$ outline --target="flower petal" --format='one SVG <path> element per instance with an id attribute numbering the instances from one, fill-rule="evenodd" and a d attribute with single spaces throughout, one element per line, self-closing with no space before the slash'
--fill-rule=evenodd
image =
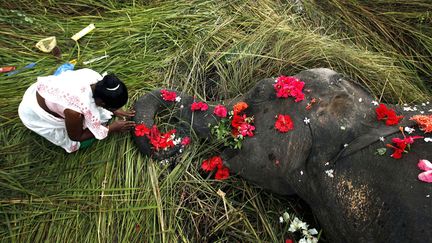
<path id="1" fill-rule="evenodd" d="M 431 183 L 432 183 L 432 170 L 428 170 L 430 171 L 423 172 L 418 175 L 418 179 L 424 182 Z"/>
<path id="2" fill-rule="evenodd" d="M 418 168 L 424 171 L 432 170 L 432 163 L 428 160 L 424 159 L 420 159 L 422 160 L 419 160 L 418 165 L 417 163 Z"/>

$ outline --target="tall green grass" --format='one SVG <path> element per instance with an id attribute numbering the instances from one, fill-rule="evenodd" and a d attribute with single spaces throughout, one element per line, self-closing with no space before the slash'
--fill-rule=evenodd
<path id="1" fill-rule="evenodd" d="M 164 87 L 174 88 L 207 100 L 217 100 L 234 97 L 248 91 L 259 79 L 281 75 L 291 75 L 308 68 L 328 67 L 345 74 L 367 87 L 377 98 L 395 102 L 415 102 L 431 98 L 423 76 L 432 69 L 426 57 L 431 50 L 430 29 L 411 25 L 409 33 L 416 33 L 414 42 L 395 39 L 396 44 L 389 44 L 386 32 L 368 33 L 366 20 L 351 12 L 363 10 L 335 1 L 321 6 L 312 1 L 303 1 L 303 12 L 296 11 L 297 7 L 286 2 L 266 0 L 254 1 L 109 1 L 80 0 L 76 1 L 38 1 L 0 2 L 0 65 L 14 65 L 22 67 L 31 62 L 37 62 L 37 67 L 9 77 L 0 76 L 0 235 L 4 241 L 44 241 L 104 242 L 119 241 L 172 242 L 176 241 L 195 242 L 280 242 L 290 236 L 286 226 L 278 222 L 278 217 L 287 209 L 309 219 L 309 223 L 319 226 L 299 199 L 282 197 L 263 191 L 235 176 L 226 181 L 213 181 L 199 171 L 199 162 L 218 151 L 207 141 L 195 142 L 183 155 L 173 171 L 160 167 L 158 162 L 141 156 L 128 135 L 111 137 L 75 154 L 67 154 L 24 128 L 17 116 L 17 108 L 24 90 L 40 76 L 51 74 L 61 63 L 74 59 L 78 60 L 77 68 L 89 67 L 99 72 L 106 71 L 116 73 L 128 86 L 131 96 L 129 105 L 142 94 L 155 88 Z M 61 60 L 56 60 L 52 55 L 39 52 L 34 46 L 38 40 L 55 34 L 63 54 Z M 382 28 L 396 31 L 398 26 L 387 19 L 390 13 L 384 9 L 392 4 L 384 1 L 374 6 Z M 69 38 L 90 23 L 95 23 L 96 29 L 76 43 Z M 110 58 L 86 66 L 81 62 L 107 54 Z M 401 21 L 408 15 L 393 14 L 391 18 Z M 216 193 L 219 189 L 226 193 L 225 201 Z M 365 28 L 349 26 L 361 22 Z M 412 4 L 414 10 L 419 11 L 421 5 Z M 331 11 L 323 12 L 326 6 L 336 11 Z M 407 41 L 413 47 L 402 47 Z"/>

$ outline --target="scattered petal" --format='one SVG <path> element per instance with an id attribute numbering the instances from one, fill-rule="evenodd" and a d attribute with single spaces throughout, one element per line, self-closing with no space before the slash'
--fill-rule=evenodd
<path id="1" fill-rule="evenodd" d="M 371 103 L 375 106 L 378 106 L 379 104 L 379 102 L 375 101 L 374 99 Z"/>
<path id="2" fill-rule="evenodd" d="M 414 128 L 406 127 L 405 126 L 404 131 L 407 132 L 409 134 L 413 133 L 415 130 Z"/>
<path id="3" fill-rule="evenodd" d="M 346 130 L 346 127 L 345 126 L 341 126 L 340 129 L 342 130 Z"/>
<path id="4" fill-rule="evenodd" d="M 279 218 L 279 223 L 283 223 L 284 221 L 283 217 L 281 215 Z"/>
<path id="5" fill-rule="evenodd" d="M 175 99 L 176 102 L 180 102 L 181 101 L 181 97 L 179 96 L 178 95 Z"/>
<path id="6" fill-rule="evenodd" d="M 379 137 L 379 140 L 383 142 L 385 141 L 385 138 L 383 137 Z"/>
<path id="7" fill-rule="evenodd" d="M 424 182 L 431 183 L 432 183 L 432 170 L 427 171 L 423 172 L 418 175 L 418 179 Z"/>
<path id="8" fill-rule="evenodd" d="M 432 170 L 432 163 L 428 160 L 424 159 L 420 159 L 422 160 L 419 160 L 418 165 L 417 163 L 418 168 L 424 171 Z"/>
<path id="9" fill-rule="evenodd" d="M 328 176 L 331 178 L 335 177 L 334 176 L 333 172 L 334 174 L 334 170 L 332 169 L 329 170 L 326 170 L 325 172 L 327 175 Z"/>
<path id="10" fill-rule="evenodd" d="M 363 101 L 362 98 L 360 98 L 357 100 L 361 103 Z"/>
<path id="11" fill-rule="evenodd" d="M 432 142 L 432 138 L 430 137 L 425 137 L 424 140 L 426 142 Z"/>
<path id="12" fill-rule="evenodd" d="M 348 144 L 344 144 L 344 148 L 349 146 L 348 145 Z"/>
<path id="13" fill-rule="evenodd" d="M 305 116 L 304 120 L 303 120 L 306 125 L 310 123 L 310 119 L 306 117 Z"/>

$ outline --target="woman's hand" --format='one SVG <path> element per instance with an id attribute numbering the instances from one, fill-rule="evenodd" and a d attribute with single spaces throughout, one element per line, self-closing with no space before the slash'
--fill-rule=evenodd
<path id="1" fill-rule="evenodd" d="M 131 121 L 125 121 L 117 120 L 115 121 L 109 125 L 109 132 L 127 132 L 134 128 L 135 126 L 135 122 Z"/>
<path id="2" fill-rule="evenodd" d="M 125 118 L 129 118 L 134 116 L 135 115 L 135 111 L 132 110 L 128 111 L 124 111 L 123 109 L 119 109 L 113 112 L 115 116 Z"/>

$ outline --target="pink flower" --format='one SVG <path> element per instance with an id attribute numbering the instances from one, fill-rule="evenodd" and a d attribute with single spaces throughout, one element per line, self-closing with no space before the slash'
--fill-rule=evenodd
<path id="1" fill-rule="evenodd" d="M 175 101 L 176 99 L 176 92 L 172 91 L 169 91 L 164 89 L 160 91 L 161 95 L 163 99 L 163 100 L 168 101 Z"/>
<path id="2" fill-rule="evenodd" d="M 214 114 L 219 117 L 221 118 L 225 118 L 227 115 L 227 110 L 225 106 L 221 105 L 217 105 L 214 110 Z"/>
<path id="3" fill-rule="evenodd" d="M 239 130 L 240 133 L 243 137 L 248 136 L 252 137 L 254 135 L 253 132 L 255 129 L 255 127 L 254 126 L 249 124 L 250 123 L 244 123 L 240 125 Z"/>
<path id="4" fill-rule="evenodd" d="M 184 137 L 181 141 L 181 145 L 185 146 L 189 145 L 191 141 L 190 137 Z"/>
<path id="5" fill-rule="evenodd" d="M 208 105 L 204 102 L 193 102 L 191 105 L 191 110 L 194 111 L 198 111 L 198 110 L 202 111 L 206 111 L 208 109 Z"/>
<path id="6" fill-rule="evenodd" d="M 276 92 L 276 96 L 279 98 L 287 98 L 290 96 L 295 98 L 295 102 L 298 102 L 304 100 L 305 96 L 302 90 L 303 90 L 304 86 L 304 82 L 302 82 L 298 79 L 292 76 L 280 76 L 279 78 L 278 76 L 276 83 L 273 85 Z"/>
<path id="7" fill-rule="evenodd" d="M 424 171 L 418 175 L 418 179 L 424 182 L 431 183 L 432 183 L 432 163 L 428 160 L 423 159 L 418 161 L 420 162 L 417 164 L 418 168 Z"/>

